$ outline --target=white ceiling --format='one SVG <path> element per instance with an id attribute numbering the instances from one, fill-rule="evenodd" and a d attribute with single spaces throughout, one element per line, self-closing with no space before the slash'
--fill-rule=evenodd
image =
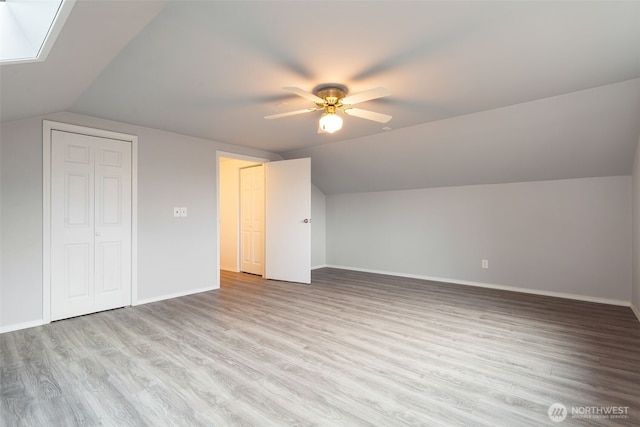
<path id="1" fill-rule="evenodd" d="M 286 157 L 312 156 L 313 183 L 327 193 L 428 187 L 629 174 L 640 127 L 640 2 L 312 2 L 130 1 L 92 2 L 79 0 L 45 63 L 1 66 L 0 70 L 2 122 L 58 111 L 68 111 L 281 153 Z M 333 135 L 316 133 L 319 112 L 267 121 L 262 116 L 314 106 L 310 102 L 280 90 L 285 86 L 297 86 L 310 92 L 316 85 L 332 82 L 346 85 L 352 94 L 382 85 L 392 91 L 389 97 L 364 103 L 358 106 L 394 116 L 386 133 L 381 124 L 347 116 L 342 130 Z"/>

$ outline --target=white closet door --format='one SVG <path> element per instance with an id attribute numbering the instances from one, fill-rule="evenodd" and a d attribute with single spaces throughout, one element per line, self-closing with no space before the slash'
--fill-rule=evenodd
<path id="1" fill-rule="evenodd" d="M 131 301 L 131 144 L 126 142 L 60 131 L 53 131 L 51 145 L 51 319 L 57 320 L 103 310 L 130 305 Z"/>
<path id="2" fill-rule="evenodd" d="M 241 222 L 241 271 L 259 275 L 263 275 L 264 271 L 264 200 L 265 196 L 264 179 L 264 167 L 261 165 L 248 168 L 240 169 L 240 194 L 241 200 L 240 204 Z"/>

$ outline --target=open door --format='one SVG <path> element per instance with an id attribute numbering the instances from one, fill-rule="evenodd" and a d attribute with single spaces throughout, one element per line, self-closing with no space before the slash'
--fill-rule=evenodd
<path id="1" fill-rule="evenodd" d="M 311 280 L 311 167 L 310 158 L 280 161 L 265 163 L 266 204 L 265 208 L 266 230 L 266 241 L 265 278 L 310 284 Z"/>

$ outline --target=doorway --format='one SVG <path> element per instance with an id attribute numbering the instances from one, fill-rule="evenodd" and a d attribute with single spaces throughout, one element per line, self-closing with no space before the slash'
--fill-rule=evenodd
<path id="1" fill-rule="evenodd" d="M 273 161 L 218 151 L 216 157 L 218 172 L 217 193 L 218 219 L 218 256 L 217 283 L 220 284 L 220 269 L 236 272 L 241 271 L 240 258 L 240 198 L 239 169 L 262 164 L 264 168 L 264 259 L 263 278 L 309 284 L 311 279 L 311 158 Z M 230 162 L 236 162 L 238 166 L 231 168 L 224 167 Z"/>
<path id="2" fill-rule="evenodd" d="M 250 273 L 263 275 L 264 254 L 263 243 L 259 251 L 252 250 L 252 246 L 261 245 L 251 234 L 244 237 L 242 227 L 243 218 L 251 222 L 251 216 L 258 216 L 258 221 L 264 217 L 264 210 L 256 212 L 243 212 L 241 174 L 243 170 L 251 171 L 255 167 L 262 167 L 264 160 L 260 159 L 253 159 L 226 157 L 219 157 L 219 169 L 219 241 L 220 269 L 235 272 L 245 271 L 248 267 Z M 251 206 L 252 201 L 249 193 L 250 200 L 244 201 L 245 209 Z M 251 268 L 248 264 L 259 264 Z M 260 200 L 254 200 L 253 203 L 258 204 Z M 252 224 L 245 224 L 246 229 Z M 259 191 L 255 188 L 251 193 Z M 242 251 L 245 246 L 247 251 Z"/>

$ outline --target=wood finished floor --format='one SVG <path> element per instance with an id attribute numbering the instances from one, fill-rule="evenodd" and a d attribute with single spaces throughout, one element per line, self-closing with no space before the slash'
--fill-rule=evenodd
<path id="1" fill-rule="evenodd" d="M 266 281 L 251 275 L 222 272 L 221 290 L 60 321 L 44 326 L 0 335 L 1 389 L 0 426 L 240 426 L 318 425 L 323 426 L 533 426 L 640 425 L 640 324 L 628 308 L 331 269 L 314 270 L 312 286 Z M 548 406 L 559 401 L 566 406 L 629 406 L 627 419 L 568 419 L 556 425 L 547 416 Z"/>

